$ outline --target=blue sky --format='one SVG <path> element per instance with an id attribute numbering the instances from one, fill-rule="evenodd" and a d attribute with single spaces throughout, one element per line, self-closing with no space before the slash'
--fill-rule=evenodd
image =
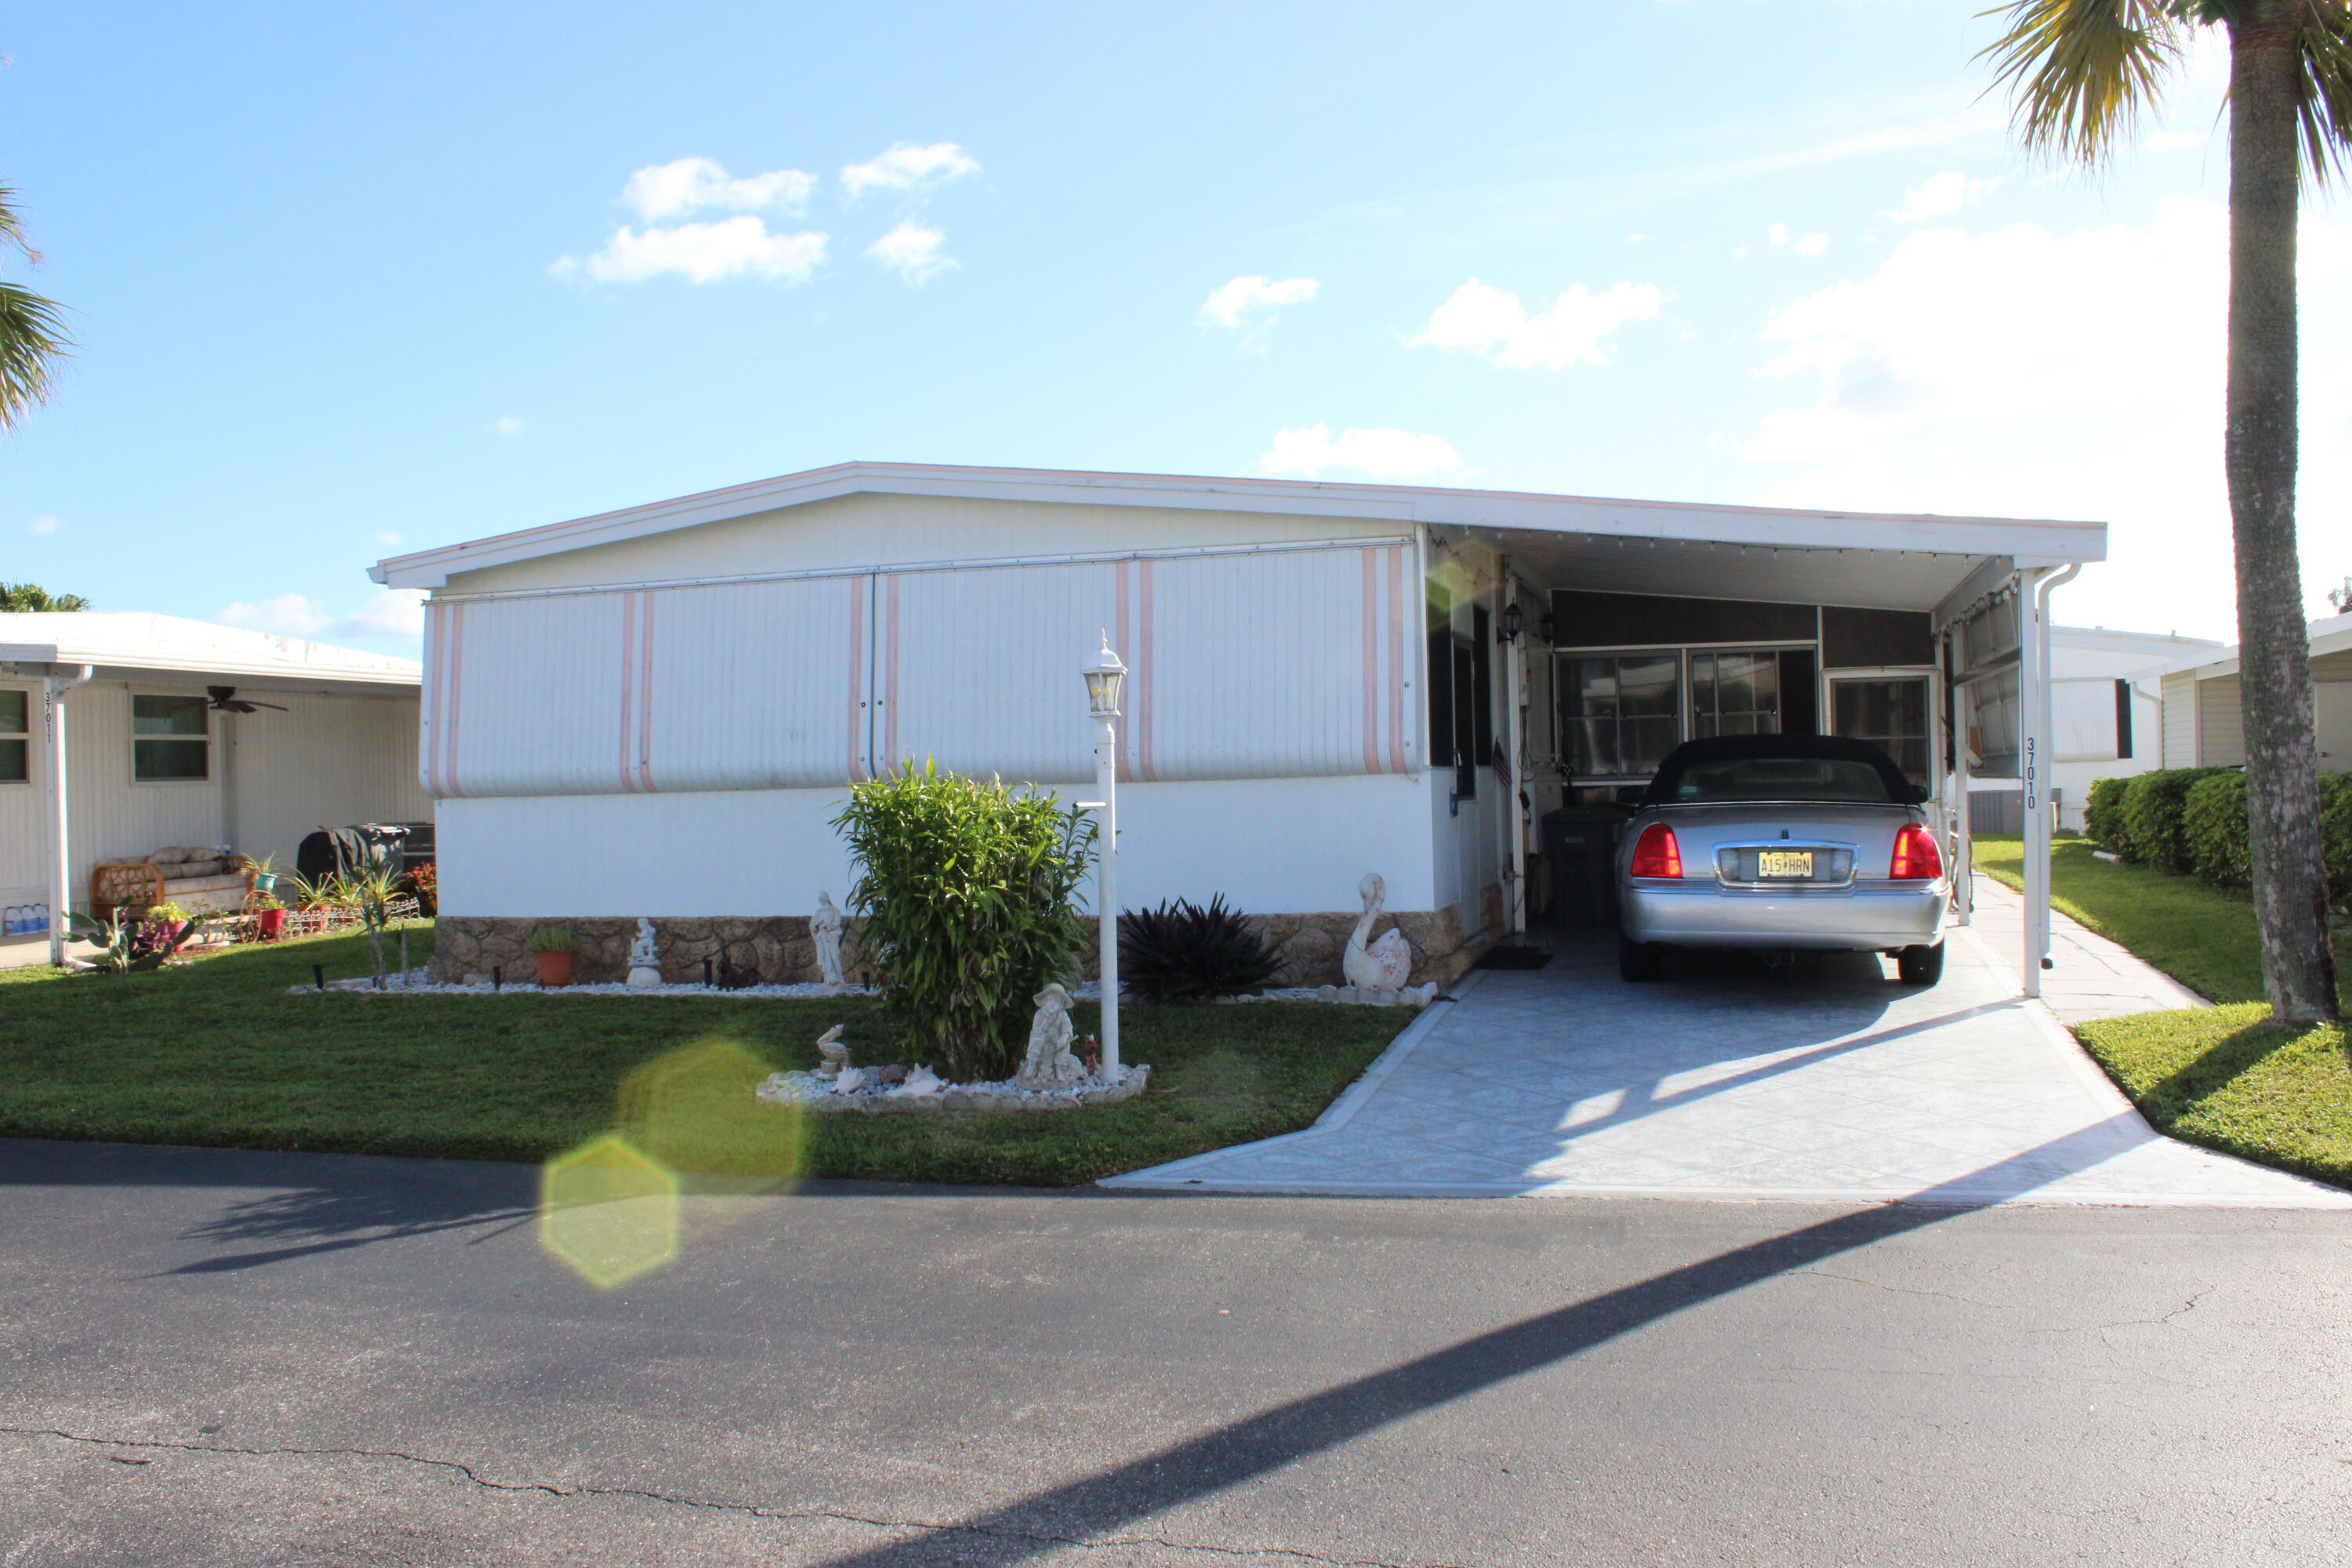
<path id="1" fill-rule="evenodd" d="M 47 260 L 35 285 L 71 306 L 81 348 L 55 403 L 0 448 L 0 573 L 97 600 L 413 652 L 414 609 L 364 579 L 381 555 L 850 458 L 1327 477 L 1691 500 L 2106 519 L 2116 556 L 2061 597 L 2067 620 L 2227 637 L 2233 616 L 2219 452 L 2224 170 L 2215 58 L 2189 60 L 2172 116 L 2098 181 L 2025 164 L 1971 56 L 1991 35 L 1967 5 L 1683 0 L 1616 5 L 1034 5 L 52 6 L 17 10 L 0 41 L 0 164 Z M 2352 402 L 2340 375 L 2352 335 L 2352 237 L 2326 205 L 2306 226 L 2305 553 L 2312 610 L 2352 565 Z"/>

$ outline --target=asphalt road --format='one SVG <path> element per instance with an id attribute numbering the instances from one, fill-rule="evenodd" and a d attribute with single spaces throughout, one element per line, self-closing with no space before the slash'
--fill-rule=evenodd
<path id="1" fill-rule="evenodd" d="M 690 1199 L 680 1260 L 608 1294 L 580 1282 L 538 1248 L 532 1170 L 481 1164 L 0 1142 L 0 1564 L 1028 1564 L 2335 1563 L 2352 1556 L 2352 1215 L 2208 1210 L 1838 1208 L 1666 1201 L 1371 1201 L 807 1188 L 791 1195 Z"/>

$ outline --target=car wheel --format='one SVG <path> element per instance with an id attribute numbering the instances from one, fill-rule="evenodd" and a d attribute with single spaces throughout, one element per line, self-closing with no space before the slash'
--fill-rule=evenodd
<path id="1" fill-rule="evenodd" d="M 1622 980 L 1633 983 L 1653 982 L 1662 978 L 1664 971 L 1664 952 L 1654 944 L 1639 943 L 1621 935 L 1619 946 L 1619 968 Z"/>
<path id="2" fill-rule="evenodd" d="M 1898 974 L 1902 984 L 1923 986 L 1933 986 L 1940 981 L 1944 970 L 1945 946 L 1940 942 L 1933 945 L 1906 947 L 1897 952 Z"/>

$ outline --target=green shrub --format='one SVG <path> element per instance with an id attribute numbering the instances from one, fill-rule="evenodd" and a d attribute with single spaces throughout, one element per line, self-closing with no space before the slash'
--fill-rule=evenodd
<path id="1" fill-rule="evenodd" d="M 2339 904 L 2352 901 L 2352 772 L 2322 773 L 2319 779 L 2324 856 L 2331 900 Z"/>
<path id="2" fill-rule="evenodd" d="M 2129 846 L 2129 858 L 2175 875 L 2190 875 L 2196 868 L 2186 834 L 2184 813 L 2187 794 L 2199 780 L 2231 770 L 2200 768 L 2155 771 L 2132 777 L 2126 788 L 2124 805 L 2125 837 Z"/>
<path id="3" fill-rule="evenodd" d="M 1206 908 L 1181 900 L 1119 915 L 1121 986 L 1150 1002 L 1195 1002 L 1255 990 L 1279 971 L 1282 962 L 1241 915 L 1226 908 L 1219 895 Z"/>
<path id="4" fill-rule="evenodd" d="M 2128 840 L 2124 823 L 2124 805 L 2128 778 L 2100 778 L 2094 781 L 2085 797 L 2084 815 L 2086 835 L 2111 852 L 2128 858 Z"/>
<path id="5" fill-rule="evenodd" d="M 1054 795 L 940 773 L 929 763 L 856 786 L 835 823 L 860 867 L 849 907 L 865 920 L 859 941 L 873 964 L 887 1018 L 901 1042 L 960 1082 L 1003 1079 L 1017 1067 L 1037 990 L 1070 972 L 1085 933 L 1071 901 L 1093 858 L 1097 825 L 1075 805 L 1065 811 Z"/>
<path id="6" fill-rule="evenodd" d="M 2251 883 L 2251 853 L 2244 774 L 2230 771 L 2198 779 L 2185 795 L 2182 816 L 2184 836 L 2195 871 L 2205 882 L 2220 888 L 2244 889 Z"/>

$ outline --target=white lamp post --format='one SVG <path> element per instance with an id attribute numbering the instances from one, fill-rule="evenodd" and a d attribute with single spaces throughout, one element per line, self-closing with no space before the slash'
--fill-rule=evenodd
<path id="1" fill-rule="evenodd" d="M 1116 886 L 1117 825 L 1117 743 L 1115 721 L 1121 713 L 1120 702 L 1127 668 L 1109 647 L 1105 633 L 1099 653 L 1082 671 L 1087 692 L 1090 714 L 1097 726 L 1095 751 L 1096 780 L 1100 798 L 1095 805 L 1099 816 L 1097 911 L 1101 1004 L 1101 1070 L 1108 1079 L 1120 1068 L 1118 1026 L 1119 1004 L 1118 907 Z"/>

